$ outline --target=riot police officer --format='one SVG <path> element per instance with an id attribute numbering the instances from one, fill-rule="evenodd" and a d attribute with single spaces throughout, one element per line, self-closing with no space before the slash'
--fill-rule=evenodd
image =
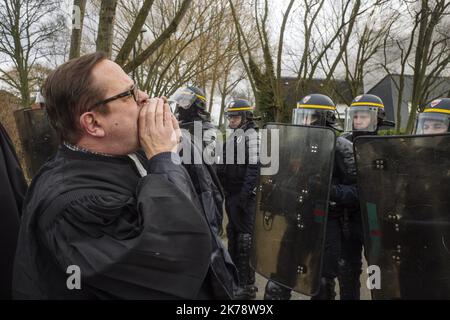
<path id="1" fill-rule="evenodd" d="M 344 138 L 337 138 L 336 147 L 335 162 L 330 193 L 330 200 L 328 212 L 325 241 L 325 247 L 322 272 L 319 293 L 311 299 L 316 300 L 333 300 L 335 297 L 335 279 L 338 275 L 338 263 L 341 251 L 341 218 L 343 210 L 358 205 L 356 183 L 356 173 L 351 143 Z M 339 130 L 339 125 L 336 116 L 336 107 L 333 101 L 327 96 L 320 94 L 312 94 L 305 97 L 298 102 L 297 107 L 293 112 L 292 123 L 298 125 L 330 127 L 335 130 Z M 289 299 L 291 290 L 276 283 L 269 280 L 266 286 L 264 299 L 269 300 L 280 300 Z"/>
<path id="2" fill-rule="evenodd" d="M 343 300 L 360 300 L 360 277 L 362 270 L 363 228 L 359 206 L 345 209 L 341 217 L 342 236 L 341 255 L 339 262 L 339 274 L 340 298 Z M 359 136 L 377 135 L 379 127 L 384 124 L 393 125 L 385 121 L 385 113 L 383 101 L 377 96 L 369 94 L 356 96 L 346 111 L 345 128 L 346 133 L 340 136 L 353 143 L 354 139 Z"/>
<path id="3" fill-rule="evenodd" d="M 448 201 L 443 200 L 448 198 L 448 189 L 449 175 L 444 174 L 448 164 L 448 140 L 443 137 L 433 144 L 431 138 L 421 137 L 415 144 L 416 148 L 414 156 L 418 159 L 431 159 L 427 166 L 435 168 L 430 162 L 435 161 L 442 165 L 445 169 L 440 171 L 440 177 L 431 178 L 427 175 L 434 185 L 439 186 L 435 190 L 431 189 L 420 193 L 420 201 L 417 196 L 417 192 L 413 185 L 408 185 L 406 194 L 410 197 L 406 201 L 413 210 L 407 213 L 417 221 L 427 220 L 431 217 L 438 217 L 439 223 L 430 224 L 423 228 L 424 223 L 418 223 L 409 228 L 409 232 L 419 236 L 410 239 L 408 244 L 416 248 L 407 263 L 402 263 L 399 273 L 400 295 L 405 299 L 447 299 L 450 291 L 450 284 L 447 267 L 443 267 L 448 260 L 449 230 L 444 227 L 442 221 L 448 221 Z M 418 116 L 415 129 L 415 135 L 431 135 L 442 134 L 450 132 L 450 98 L 440 98 L 430 102 Z M 423 207 L 423 203 L 432 203 L 432 208 Z M 420 261 L 419 267 L 410 261 Z M 411 281 L 411 275 L 417 278 L 417 281 Z M 437 257 L 442 259 L 446 262 L 436 261 Z M 432 153 L 432 157 L 426 156 Z M 438 179 L 441 183 L 435 183 Z"/>
<path id="4" fill-rule="evenodd" d="M 362 135 L 377 135 L 379 128 L 383 125 L 393 125 L 393 123 L 385 120 L 386 115 L 383 102 L 378 96 L 370 94 L 365 94 L 356 96 L 349 107 L 346 111 L 345 128 L 346 134 L 342 135 L 351 141 L 355 138 Z"/>
<path id="5" fill-rule="evenodd" d="M 238 99 L 231 102 L 225 110 L 229 128 L 233 130 L 224 147 L 224 163 L 220 169 L 220 176 L 226 195 L 226 210 L 229 222 L 226 228 L 228 240 L 228 250 L 238 270 L 240 281 L 240 287 L 236 294 L 236 299 L 252 299 L 256 297 L 255 273 L 250 266 L 250 256 L 252 244 L 252 238 L 256 200 L 256 187 L 259 174 L 258 145 L 257 127 L 252 106 L 248 100 Z M 239 151 L 244 150 L 244 155 Z"/>
<path id="6" fill-rule="evenodd" d="M 415 134 L 437 134 L 441 133 L 450 132 L 450 98 L 443 98 L 441 99 L 437 99 L 428 104 L 422 113 L 420 113 L 417 120 L 416 125 Z"/>
<path id="7" fill-rule="evenodd" d="M 180 155 L 198 196 L 209 224 L 212 235 L 212 241 L 213 253 L 211 257 L 211 271 L 206 275 L 211 279 L 220 278 L 219 282 L 214 282 L 210 289 L 214 297 L 220 299 L 234 298 L 234 293 L 237 287 L 238 279 L 237 271 L 230 256 L 227 252 L 221 239 L 224 195 L 223 190 L 214 165 L 204 160 L 205 148 L 210 153 L 215 152 L 215 143 L 216 131 L 210 120 L 210 113 L 206 110 L 207 101 L 202 90 L 196 87 L 191 86 L 178 89 L 168 100 L 172 107 L 182 129 L 183 129 Z M 185 158 L 183 152 L 189 150 L 187 159 Z"/>
<path id="8" fill-rule="evenodd" d="M 190 134 L 189 138 L 192 142 L 188 147 L 197 146 L 203 149 L 197 150 L 203 157 L 205 149 L 210 156 L 214 156 L 216 137 L 216 128 L 211 122 L 210 114 L 207 110 L 207 101 L 204 92 L 199 88 L 194 86 L 180 87 L 168 100 L 173 109 L 181 128 L 187 130 Z M 194 185 L 200 195 L 205 190 L 210 188 L 212 192 L 211 196 L 216 208 L 209 210 L 216 212 L 215 216 L 211 216 L 210 219 L 215 232 L 220 235 L 222 234 L 223 205 L 224 199 L 224 193 L 221 186 L 214 163 L 208 163 L 204 167 L 195 162 L 194 153 L 191 152 L 192 159 L 189 165 L 184 163 L 186 168 L 192 177 Z M 206 169 L 210 172 L 203 174 L 199 174 L 199 171 L 203 171 Z M 207 175 L 208 179 L 201 179 L 199 178 Z M 203 164 L 205 159 L 201 159 Z M 203 189 L 200 185 L 204 185 Z M 195 143 L 196 139 L 198 143 Z"/>
<path id="9" fill-rule="evenodd" d="M 195 122 L 201 123 L 203 132 L 212 129 L 217 129 L 211 122 L 211 116 L 207 109 L 207 100 L 204 92 L 200 88 L 193 86 L 181 87 L 169 98 L 169 102 L 174 108 L 174 113 L 180 123 L 180 127 L 189 130 L 193 135 Z M 215 137 L 209 135 L 205 137 L 210 139 L 207 140 L 203 139 L 204 147 L 206 147 L 215 141 Z"/>
<path id="10" fill-rule="evenodd" d="M 378 268 L 378 286 L 372 292 L 373 299 L 448 299 L 450 295 L 449 267 L 450 261 L 448 240 L 450 237 L 448 211 L 450 204 L 448 196 L 448 188 L 450 180 L 450 147 L 448 129 L 450 111 L 448 99 L 438 99 L 426 106 L 424 112 L 419 115 L 416 125 L 416 136 L 407 135 L 384 137 L 362 137 L 355 140 L 355 150 L 358 161 L 358 186 L 362 216 L 366 220 L 364 226 L 366 245 L 364 249 L 369 265 Z"/>

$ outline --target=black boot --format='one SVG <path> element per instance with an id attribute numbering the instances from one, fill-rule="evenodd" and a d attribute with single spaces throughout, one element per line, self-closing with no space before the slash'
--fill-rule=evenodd
<path id="1" fill-rule="evenodd" d="M 335 290 L 335 279 L 321 278 L 321 280 L 319 292 L 317 295 L 312 297 L 311 300 L 335 300 L 336 295 Z"/>
<path id="2" fill-rule="evenodd" d="M 339 263 L 339 271 L 338 276 L 340 292 L 340 300 L 360 300 L 360 276 L 362 271 L 360 265 L 353 265 L 348 263 L 347 264 L 345 260 L 341 259 Z"/>
<path id="3" fill-rule="evenodd" d="M 289 300 L 291 297 L 291 289 L 287 288 L 276 283 L 270 280 L 269 280 L 266 285 L 265 289 L 264 300 Z"/>
<path id="4" fill-rule="evenodd" d="M 239 234 L 237 240 L 237 248 L 235 265 L 236 265 L 239 275 L 240 285 L 238 289 L 235 293 L 235 299 L 240 300 L 254 299 L 256 297 L 257 287 L 254 285 L 255 281 L 255 273 L 250 266 L 250 257 L 252 245 L 252 236 L 249 234 Z"/>

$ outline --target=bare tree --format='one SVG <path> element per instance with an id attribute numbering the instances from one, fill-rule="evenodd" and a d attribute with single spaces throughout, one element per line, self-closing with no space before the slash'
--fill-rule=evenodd
<path id="1" fill-rule="evenodd" d="M 205 0 L 193 5 L 180 25 L 181 31 L 171 37 L 148 59 L 139 67 L 138 81 L 143 88 L 152 94 L 159 95 L 163 94 L 168 95 L 182 85 L 193 83 L 205 89 L 212 77 L 211 72 L 216 66 L 224 49 L 218 50 L 216 44 L 221 38 L 219 30 L 222 22 L 221 3 L 217 1 Z M 177 7 L 171 7 L 166 1 L 156 1 L 154 7 L 154 11 L 145 25 L 153 37 L 157 37 L 170 22 L 167 12 L 174 11 Z M 147 46 L 146 41 L 154 41 L 145 39 L 141 46 L 137 48 L 137 53 Z"/>
<path id="2" fill-rule="evenodd" d="M 401 107 L 402 107 L 406 73 L 410 56 L 413 50 L 415 35 L 419 22 L 419 15 L 415 13 L 412 20 L 414 21 L 412 29 L 409 36 L 405 39 L 396 39 L 395 35 L 391 34 L 384 39 L 383 52 L 384 59 L 381 65 L 387 73 L 391 75 L 392 73 L 388 66 L 393 62 L 400 66 L 399 81 L 394 81 L 394 84 L 398 93 L 397 97 L 396 122 L 396 132 L 398 135 L 401 131 L 402 119 Z M 392 58 L 394 52 L 395 57 L 393 60 Z M 396 49 L 392 50 L 393 46 Z"/>
<path id="3" fill-rule="evenodd" d="M 435 1 L 424 1 L 412 3 L 408 1 L 401 1 L 403 11 L 408 13 L 412 22 L 407 29 L 404 24 L 399 26 L 403 31 L 389 37 L 384 44 L 384 59 L 382 66 L 388 74 L 398 73 L 399 82 L 393 81 L 398 91 L 396 117 L 397 122 L 396 131 L 400 132 L 402 125 L 402 107 L 404 99 L 404 91 L 407 74 L 412 72 L 413 83 L 410 112 L 406 127 L 406 132 L 412 132 L 418 111 L 431 99 L 437 98 L 432 94 L 442 81 L 441 74 L 448 69 L 450 61 L 449 50 L 450 37 L 447 31 L 448 25 L 443 24 L 444 17 L 449 16 L 450 2 L 442 0 Z"/>
<path id="4" fill-rule="evenodd" d="M 447 66 L 450 62 L 450 56 L 448 53 L 448 41 L 450 40 L 448 32 L 442 33 L 437 33 L 436 28 L 441 21 L 444 15 L 449 15 L 450 2 L 447 0 L 442 0 L 432 1 L 422 0 L 420 14 L 419 31 L 414 62 L 413 92 L 410 115 L 408 121 L 406 131 L 412 132 L 415 122 L 417 111 L 419 107 L 424 105 L 428 90 L 436 81 L 438 76 Z M 446 53 L 439 51 L 445 48 Z M 435 2 L 434 5 L 430 2 Z"/>
<path id="5" fill-rule="evenodd" d="M 345 1 L 342 5 L 342 17 L 338 25 L 338 29 L 342 30 L 342 33 L 336 32 L 340 41 L 338 54 L 336 55 L 332 64 L 328 64 L 328 67 L 326 71 L 326 75 L 325 84 L 329 83 L 345 51 L 348 47 L 348 44 L 356 22 L 358 16 L 361 15 L 361 0 L 354 0 L 352 8 L 348 19 L 346 22 L 346 14 L 349 9 L 351 1 Z M 328 59 L 324 60 L 328 63 Z M 326 54 L 326 59 L 328 57 Z"/>
<path id="6" fill-rule="evenodd" d="M 290 1 L 284 13 L 278 39 L 278 48 L 275 65 L 274 58 L 268 32 L 269 28 L 268 24 L 268 20 L 270 8 L 267 0 L 262 1 L 262 8 L 260 8 L 260 1 L 256 0 L 252 4 L 254 12 L 254 19 L 256 24 L 257 38 L 257 47 L 256 56 L 250 44 L 250 34 L 246 33 L 243 27 L 242 20 L 237 14 L 238 10 L 245 11 L 245 5 L 238 3 L 239 7 L 235 6 L 232 0 L 229 0 L 235 25 L 237 30 L 238 47 L 242 62 L 244 66 L 255 96 L 257 109 L 261 114 L 264 121 L 282 120 L 284 113 L 284 101 L 281 89 L 278 83 L 281 76 L 284 34 L 287 21 L 293 7 L 294 1 Z M 257 56 L 260 56 L 262 63 L 257 62 Z"/>
<path id="7" fill-rule="evenodd" d="M 156 52 L 177 30 L 178 26 L 188 10 L 193 0 L 173 1 L 178 9 L 174 14 L 170 22 L 152 42 L 148 44 L 146 48 L 140 50 L 139 54 L 131 59 L 129 57 L 135 43 L 141 35 L 141 31 L 149 15 L 155 1 L 151 0 L 138 1 L 134 0 L 116 0 L 100 1 L 96 0 L 92 2 L 93 8 L 99 7 L 99 13 L 96 33 L 91 27 L 87 28 L 90 34 L 96 36 L 96 51 L 105 51 L 110 58 L 113 54 L 113 49 L 118 44 L 116 35 L 117 31 L 124 36 L 122 41 L 116 52 L 116 62 L 120 64 L 126 72 L 131 72 L 140 66 Z M 140 6 L 137 14 L 133 15 L 134 21 L 127 20 L 127 24 L 117 23 L 117 8 L 124 10 L 130 6 L 133 8 Z M 73 35 L 73 37 L 82 37 L 79 32 Z M 97 19 L 89 19 L 91 23 Z M 127 26 L 127 30 L 123 28 Z M 116 26 L 118 30 L 115 30 Z"/>
<path id="8" fill-rule="evenodd" d="M 31 106 L 30 95 L 30 91 L 36 83 L 38 79 L 32 75 L 32 71 L 37 65 L 39 61 L 54 54 L 54 49 L 52 44 L 65 27 L 65 23 L 64 18 L 60 15 L 54 13 L 59 9 L 57 1 L 41 0 L 3 0 L 0 4 L 0 80 L 2 80 L 14 90 L 18 92 L 21 98 L 21 104 L 26 107 Z"/>
<path id="9" fill-rule="evenodd" d="M 139 36 L 147 18 L 151 8 L 155 0 L 145 0 L 141 8 L 138 13 L 134 22 L 118 54 L 117 53 L 116 62 L 120 65 L 124 65 L 128 58 L 132 50 L 134 44 L 137 40 Z"/>
<path id="10" fill-rule="evenodd" d="M 392 6 L 392 2 L 388 3 L 375 2 L 372 9 L 358 19 L 355 29 L 352 35 L 353 41 L 345 46 L 341 43 L 344 51 L 341 60 L 345 70 L 345 81 L 350 89 L 352 98 L 364 92 L 364 78 L 370 72 L 369 68 L 376 70 L 378 66 L 375 60 L 377 55 L 384 47 L 385 40 L 388 39 L 391 33 L 392 26 L 400 16 L 400 12 L 388 6 Z M 349 105 L 352 101 L 346 101 L 347 96 L 342 94 L 338 91 L 335 92 Z"/>
<path id="11" fill-rule="evenodd" d="M 140 65 L 153 54 L 154 54 L 159 47 L 166 41 L 169 39 L 172 34 L 176 31 L 179 24 L 183 18 L 187 11 L 192 1 L 193 0 L 183 0 L 178 10 L 173 18 L 169 24 L 157 38 L 144 50 L 133 60 L 124 65 L 123 67 L 126 72 L 130 72 Z"/>
<path id="12" fill-rule="evenodd" d="M 223 77 L 219 79 L 218 83 L 219 87 L 219 91 L 221 99 L 219 118 L 219 124 L 218 122 L 219 128 L 223 123 L 224 112 L 226 105 L 227 101 L 227 97 L 229 97 L 241 81 L 244 80 L 245 74 L 243 69 L 233 80 L 232 75 L 232 71 L 234 68 L 233 64 L 237 62 L 237 56 L 231 57 L 228 63 L 223 66 Z"/>
<path id="13" fill-rule="evenodd" d="M 303 35 L 303 50 L 300 56 L 297 54 L 298 48 L 294 48 L 290 55 L 294 59 L 293 64 L 296 65 L 295 59 L 298 59 L 300 62 L 295 71 L 297 75 L 297 80 L 312 78 L 319 63 L 314 63 L 312 55 L 315 42 L 313 39 L 314 28 L 317 22 L 319 14 L 322 10 L 326 0 L 314 0 L 312 1 L 304 0 L 302 10 L 304 12 L 302 21 Z M 328 49 L 334 39 L 331 40 L 329 45 L 325 45 L 322 52 Z M 323 55 L 319 54 L 317 61 Z"/>
<path id="14" fill-rule="evenodd" d="M 335 85 L 335 79 L 345 75 L 343 61 L 348 56 L 359 19 L 381 0 L 374 0 L 369 3 L 358 0 L 305 0 L 300 3 L 299 9 L 295 11 L 294 19 L 302 23 L 292 24 L 289 44 L 286 48 L 285 60 L 288 67 L 287 70 L 296 75 L 295 80 L 295 92 L 289 94 L 297 95 L 309 93 L 317 78 L 325 79 L 321 84 L 321 91 L 333 97 L 343 95 Z"/>
<path id="15" fill-rule="evenodd" d="M 299 52 L 298 48 L 289 50 L 289 55 L 294 65 L 294 71 L 297 75 L 298 87 L 299 91 L 305 91 L 308 84 L 313 78 L 318 76 L 321 70 L 327 82 L 331 79 L 346 49 L 355 24 L 358 17 L 368 10 L 368 6 L 363 9 L 361 7 L 361 1 L 347 0 L 334 1 L 318 0 L 312 1 L 304 0 L 303 5 L 303 12 L 302 23 L 303 32 L 299 32 L 302 38 L 297 40 L 303 45 L 303 50 Z M 334 50 L 337 46 L 338 50 Z"/>
<path id="16" fill-rule="evenodd" d="M 101 1 L 100 16 L 98 26 L 98 32 L 96 44 L 97 51 L 102 51 L 106 53 L 108 57 L 111 57 L 112 50 L 113 36 L 114 23 L 116 14 L 117 0 L 108 0 L 104 1 Z"/>
<path id="17" fill-rule="evenodd" d="M 191 6 L 178 27 L 179 31 L 175 33 L 150 57 L 136 69 L 136 80 L 140 87 L 151 95 L 159 96 L 164 95 L 168 96 L 181 86 L 190 85 L 195 85 L 203 89 L 207 94 L 209 100 L 208 111 L 217 111 L 213 107 L 217 91 L 221 100 L 223 92 L 222 88 L 226 87 L 225 100 L 230 92 L 243 78 L 242 72 L 236 70 L 240 60 L 237 51 L 236 34 L 228 3 L 216 0 L 196 0 Z M 178 10 L 176 3 L 160 0 L 156 0 L 143 27 L 147 30 L 143 39 L 136 42 L 136 53 L 138 54 L 151 44 L 171 22 L 172 17 Z M 117 37 L 125 39 L 128 35 L 127 31 L 134 22 L 136 16 L 139 12 L 139 8 L 131 6 L 122 9 L 119 5 L 116 27 Z M 125 10 L 122 17 L 121 10 Z M 117 45 L 117 52 L 121 47 Z M 221 108 L 223 113 L 223 106 L 221 102 Z"/>

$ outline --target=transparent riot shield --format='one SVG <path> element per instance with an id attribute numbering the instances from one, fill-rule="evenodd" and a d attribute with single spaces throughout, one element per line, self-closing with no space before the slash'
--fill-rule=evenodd
<path id="1" fill-rule="evenodd" d="M 257 272 L 269 279 L 306 295 L 315 295 L 319 289 L 329 194 L 333 166 L 335 142 L 336 138 L 333 130 L 327 128 L 277 124 L 270 124 L 266 126 L 268 136 L 262 135 L 261 146 L 270 146 L 274 137 L 278 136 L 279 156 L 279 171 L 272 175 L 261 175 L 257 192 L 257 206 L 255 219 L 254 240 L 251 263 Z"/>
<path id="2" fill-rule="evenodd" d="M 365 249 L 371 273 L 368 282 L 372 290 L 372 298 L 377 299 L 450 299 L 450 135 L 420 136 L 359 137 L 354 144 L 358 175 L 358 185 L 365 237 Z"/>
<path id="3" fill-rule="evenodd" d="M 28 177 L 33 178 L 43 164 L 56 153 L 59 143 L 57 135 L 53 128 L 51 127 L 46 113 L 44 109 L 23 109 L 15 111 L 14 115 L 23 147 Z"/>

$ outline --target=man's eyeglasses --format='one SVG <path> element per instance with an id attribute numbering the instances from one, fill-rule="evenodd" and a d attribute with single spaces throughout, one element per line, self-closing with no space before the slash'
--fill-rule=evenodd
<path id="1" fill-rule="evenodd" d="M 126 97 L 131 95 L 135 101 L 135 102 L 139 103 L 139 89 L 137 85 L 133 83 L 133 86 L 128 90 L 118 94 L 114 96 L 98 102 L 93 105 L 91 109 L 92 109 L 101 105 L 104 105 L 115 100 Z"/>

